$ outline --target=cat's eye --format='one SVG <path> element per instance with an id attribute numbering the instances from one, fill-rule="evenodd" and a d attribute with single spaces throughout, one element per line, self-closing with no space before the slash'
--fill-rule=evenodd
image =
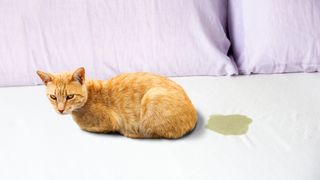
<path id="1" fill-rule="evenodd" d="M 67 95 L 67 100 L 69 100 L 73 98 L 74 96 L 72 93 L 71 95 Z"/>
<path id="2" fill-rule="evenodd" d="M 55 97 L 57 96 L 52 95 L 50 95 L 50 98 L 54 100 L 58 99 Z"/>

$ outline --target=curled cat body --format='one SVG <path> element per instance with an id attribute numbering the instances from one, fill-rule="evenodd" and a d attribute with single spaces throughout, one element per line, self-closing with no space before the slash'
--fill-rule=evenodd
<path id="1" fill-rule="evenodd" d="M 56 111 L 60 114 L 71 114 L 75 122 L 85 131 L 100 133 L 118 132 L 123 135 L 132 138 L 180 138 L 195 127 L 197 120 L 197 113 L 192 103 L 183 89 L 179 85 L 165 77 L 149 73 L 125 73 L 105 81 L 99 80 L 90 80 L 85 78 L 85 68 L 78 68 L 76 71 L 68 73 L 60 73 L 56 74 L 39 71 L 37 73 L 46 86 L 46 93 L 48 98 Z"/>

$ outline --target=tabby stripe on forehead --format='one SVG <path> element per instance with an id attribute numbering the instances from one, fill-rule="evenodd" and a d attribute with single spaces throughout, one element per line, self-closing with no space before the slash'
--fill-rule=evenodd
<path id="1" fill-rule="evenodd" d="M 62 96 L 66 95 L 65 88 L 66 90 L 66 85 L 64 84 L 62 84 L 56 88 L 57 92 L 56 91 L 57 94 Z"/>

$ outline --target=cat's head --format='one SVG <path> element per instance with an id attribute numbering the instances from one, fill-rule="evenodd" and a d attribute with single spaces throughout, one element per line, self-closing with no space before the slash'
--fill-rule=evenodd
<path id="1" fill-rule="evenodd" d="M 71 73 L 60 73 L 56 74 L 48 73 L 40 71 L 37 71 L 37 73 L 42 80 L 46 87 L 46 94 L 48 98 L 53 106 L 56 112 L 60 114 L 68 114 L 75 110 L 80 108 L 86 103 L 88 95 L 87 90 L 85 83 L 85 69 L 82 67 Z"/>

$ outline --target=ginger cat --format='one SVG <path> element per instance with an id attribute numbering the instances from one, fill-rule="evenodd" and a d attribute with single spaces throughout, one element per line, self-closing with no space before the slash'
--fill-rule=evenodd
<path id="1" fill-rule="evenodd" d="M 178 138 L 190 131 L 195 127 L 197 120 L 197 114 L 195 109 L 190 100 L 182 88 L 174 82 L 164 77 L 148 73 L 131 73 L 123 74 L 106 81 L 96 80 L 86 80 L 85 75 L 85 69 L 82 67 L 71 73 L 64 73 L 54 74 L 37 71 L 37 73 L 47 87 L 46 94 L 54 108 L 59 114 L 72 114 L 73 118 L 80 128 L 87 131 L 99 133 L 118 132 L 125 136 L 132 138 Z"/>

